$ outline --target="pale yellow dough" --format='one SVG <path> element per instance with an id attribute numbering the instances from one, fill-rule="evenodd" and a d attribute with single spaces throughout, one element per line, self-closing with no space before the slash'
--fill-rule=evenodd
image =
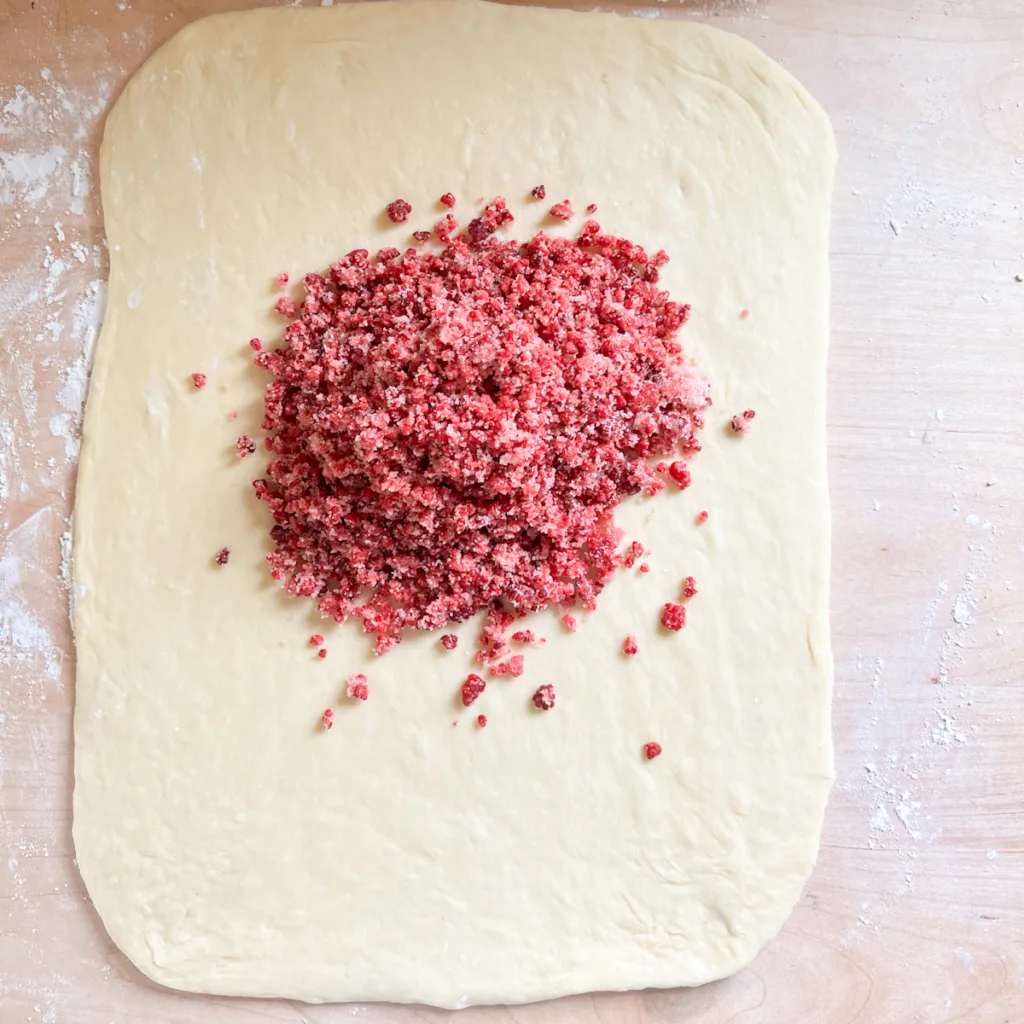
<path id="1" fill-rule="evenodd" d="M 781 927 L 813 865 L 830 778 L 829 522 L 824 435 L 828 296 L 827 237 L 835 149 L 827 117 L 797 82 L 746 41 L 699 25 L 445 1 L 256 11 L 205 18 L 176 35 L 136 75 L 108 118 L 102 150 L 102 194 L 111 259 L 109 301 L 88 402 L 75 524 L 77 682 L 74 835 L 81 871 L 100 916 L 118 946 L 149 977 L 178 989 L 304 999 L 416 1001 L 444 1006 L 536 1000 L 587 990 L 699 984 L 742 968 Z M 480 197 L 508 196 L 518 238 L 533 233 L 550 201 L 597 202 L 603 227 L 672 254 L 663 283 L 693 310 L 684 345 L 712 381 L 714 403 L 690 490 L 628 503 L 619 522 L 650 547 L 650 574 L 622 573 L 571 638 L 546 614 L 532 624 L 549 639 L 520 680 L 493 683 L 471 712 L 456 701 L 479 624 L 465 624 L 456 654 L 421 634 L 378 661 L 354 624 L 324 627 L 311 602 L 287 599 L 267 576 L 268 516 L 249 485 L 265 458 L 236 459 L 233 439 L 258 432 L 265 376 L 251 367 L 249 337 L 278 338 L 271 278 L 284 269 L 295 278 L 358 246 L 399 245 L 442 214 L 436 197 L 451 189 L 464 222 Z M 683 633 L 659 633 L 658 610 L 690 573 L 701 587 Z M 371 699 L 355 707 L 341 698 L 345 675 L 367 673 Z M 391 227 L 380 212 L 397 195 L 413 202 L 411 224 Z M 558 707 L 542 715 L 528 701 L 541 681 L 556 684 Z M 727 418 L 749 406 L 758 412 L 749 435 L 729 436 Z M 312 631 L 326 633 L 326 662 L 305 644 Z M 338 707 L 332 733 L 316 729 L 323 708 Z M 619 654 L 627 633 L 640 638 L 637 658 Z M 640 748 L 657 739 L 665 754 L 648 764 Z M 548 204 L 526 201 L 537 183 L 547 185 Z M 227 544 L 231 562 L 218 569 L 211 556 Z M 209 374 L 205 391 L 192 388 L 191 371 Z"/>

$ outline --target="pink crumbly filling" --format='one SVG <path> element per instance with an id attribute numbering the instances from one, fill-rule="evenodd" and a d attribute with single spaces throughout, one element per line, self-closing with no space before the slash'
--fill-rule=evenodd
<path id="1" fill-rule="evenodd" d="M 654 495 L 666 485 L 648 460 L 692 453 L 710 400 L 705 379 L 684 362 L 677 334 L 689 311 L 656 285 L 667 256 L 605 233 L 591 219 L 575 240 L 537 234 L 525 243 L 500 240 L 493 232 L 514 220 L 500 197 L 442 251 L 354 250 L 323 273 L 306 274 L 305 294 L 279 348 L 258 353 L 255 361 L 275 376 L 266 389 L 264 426 L 272 461 L 254 487 L 273 515 L 271 572 L 288 593 L 317 599 L 321 613 L 340 622 L 357 615 L 381 654 L 399 641 L 402 629 L 431 630 L 504 604 L 517 615 L 578 600 L 589 609 L 622 562 L 614 509 L 629 494 Z"/>

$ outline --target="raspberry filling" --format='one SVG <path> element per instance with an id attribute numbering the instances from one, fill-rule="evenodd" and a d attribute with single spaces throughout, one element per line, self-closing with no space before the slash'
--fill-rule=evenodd
<path id="1" fill-rule="evenodd" d="M 575 240 L 539 233 L 524 243 L 500 240 L 494 233 L 515 219 L 500 197 L 442 250 L 352 251 L 323 273 L 305 275 L 305 292 L 280 348 L 258 352 L 256 362 L 275 376 L 267 388 L 264 426 L 272 461 L 254 487 L 273 515 L 271 572 L 288 593 L 317 600 L 321 613 L 340 622 L 357 615 L 381 654 L 399 641 L 403 629 L 432 630 L 502 606 L 518 616 L 554 603 L 590 607 L 622 563 L 614 510 L 630 494 L 654 495 L 666 485 L 650 460 L 673 459 L 667 473 L 682 488 L 685 467 L 678 459 L 699 449 L 695 435 L 710 400 L 704 377 L 683 361 L 678 335 L 689 311 L 656 285 L 667 256 L 605 233 L 591 219 Z M 240 438 L 239 455 L 247 454 L 249 438 Z"/>
<path id="2" fill-rule="evenodd" d="M 348 677 L 346 689 L 346 694 L 349 698 L 364 701 L 368 700 L 368 681 L 365 675 L 359 673 Z"/>

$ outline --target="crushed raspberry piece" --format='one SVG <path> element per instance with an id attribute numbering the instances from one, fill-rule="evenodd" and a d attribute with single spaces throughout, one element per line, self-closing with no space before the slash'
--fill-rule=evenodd
<path id="1" fill-rule="evenodd" d="M 376 656 L 381 656 L 400 642 L 400 638 L 396 636 L 392 635 L 379 634 L 376 638 L 373 651 Z"/>
<path id="2" fill-rule="evenodd" d="M 504 662 L 500 662 L 490 668 L 489 672 L 492 677 L 501 677 L 508 674 L 508 663 Z"/>
<path id="3" fill-rule="evenodd" d="M 553 686 L 546 684 L 539 687 L 533 695 L 532 700 L 533 704 L 540 710 L 549 710 L 553 708 L 555 703 L 555 692 Z"/>
<path id="4" fill-rule="evenodd" d="M 486 206 L 480 217 L 471 220 L 467 229 L 467 233 L 472 245 L 480 245 L 501 227 L 514 221 L 513 215 L 507 208 L 505 199 L 499 196 Z"/>
<path id="5" fill-rule="evenodd" d="M 440 242 L 446 244 L 450 243 L 459 227 L 459 222 L 450 214 L 448 214 L 434 225 L 434 232 L 437 236 Z"/>
<path id="6" fill-rule="evenodd" d="M 297 304 L 292 298 L 284 296 L 277 300 L 274 307 L 277 313 L 289 318 L 295 318 L 297 311 Z"/>
<path id="7" fill-rule="evenodd" d="M 531 644 L 535 642 L 535 635 L 532 630 L 527 629 L 513 633 L 511 639 L 515 642 L 527 644 Z"/>
<path id="8" fill-rule="evenodd" d="M 440 640 L 443 646 L 449 651 L 456 650 L 458 643 L 458 637 L 453 634 L 445 634 L 441 636 Z"/>
<path id="9" fill-rule="evenodd" d="M 221 565 L 227 564 L 230 556 L 230 550 L 226 547 L 224 547 L 218 551 L 214 557 L 216 564 Z"/>
<path id="10" fill-rule="evenodd" d="M 597 205 L 592 203 L 587 206 L 585 211 L 587 215 L 594 215 L 597 211 Z"/>
<path id="11" fill-rule="evenodd" d="M 327 648 L 322 648 L 317 651 L 317 657 L 321 659 L 325 659 L 327 655 Z"/>
<path id="12" fill-rule="evenodd" d="M 271 373 L 263 424 L 272 454 L 265 478 L 253 484 L 274 517 L 270 573 L 291 594 L 317 599 L 321 613 L 341 623 L 356 614 L 381 655 L 396 644 L 403 629 L 438 629 L 504 603 L 507 622 L 490 634 L 478 665 L 494 661 L 495 646 L 515 618 L 553 603 L 591 608 L 622 562 L 614 511 L 625 497 L 662 486 L 648 460 L 680 450 L 700 427 L 709 401 L 707 383 L 684 361 L 677 335 L 689 312 L 646 278 L 654 259 L 633 242 L 603 234 L 593 220 L 577 241 L 538 234 L 524 244 L 487 237 L 477 246 L 457 237 L 442 252 L 412 250 L 394 262 L 373 262 L 365 249 L 353 250 L 323 274 L 306 274 L 301 315 L 285 329 L 283 346 L 258 352 L 254 362 Z M 480 219 L 487 229 L 512 217 L 496 199 Z"/>
<path id="13" fill-rule="evenodd" d="M 694 576 L 686 576 L 682 585 L 682 600 L 688 600 L 695 596 L 698 592 L 695 581 Z"/>
<path id="14" fill-rule="evenodd" d="M 747 319 L 750 315 L 750 309 L 745 308 L 740 311 L 740 319 Z"/>
<path id="15" fill-rule="evenodd" d="M 461 691 L 463 704 L 468 707 L 472 705 L 484 691 L 486 687 L 485 681 L 478 675 L 471 673 L 462 685 Z"/>
<path id="16" fill-rule="evenodd" d="M 389 262 L 398 258 L 401 254 L 397 248 L 389 246 L 381 248 L 376 255 L 376 259 L 381 262 Z"/>
<path id="17" fill-rule="evenodd" d="M 238 412 L 237 411 L 233 411 L 229 413 L 229 420 L 236 420 L 238 416 Z"/>
<path id="18" fill-rule="evenodd" d="M 575 215 L 572 207 L 570 201 L 567 199 L 553 205 L 548 212 L 553 217 L 565 221 L 569 220 Z"/>
<path id="19" fill-rule="evenodd" d="M 256 441 L 247 435 L 243 435 L 236 440 L 235 445 L 239 458 L 244 458 L 256 452 L 257 445 Z"/>
<path id="20" fill-rule="evenodd" d="M 539 185 L 531 189 L 530 195 L 535 199 L 542 200 L 546 198 L 546 187 L 543 185 Z"/>
<path id="21" fill-rule="evenodd" d="M 662 747 L 659 743 L 651 741 L 644 744 L 643 748 L 646 759 L 651 760 L 662 754 Z"/>
<path id="22" fill-rule="evenodd" d="M 562 623 L 567 632 L 572 633 L 576 632 L 578 625 L 577 621 L 575 617 L 567 614 L 562 617 Z"/>
<path id="23" fill-rule="evenodd" d="M 642 573 L 647 573 L 650 571 L 650 567 L 648 563 L 642 563 L 639 567 L 639 571 Z"/>
<path id="24" fill-rule="evenodd" d="M 510 656 L 508 663 L 508 671 L 511 676 L 518 678 L 523 674 L 524 668 L 524 656 L 520 654 Z"/>
<path id="25" fill-rule="evenodd" d="M 309 639 L 308 642 L 310 646 L 318 647 L 324 643 L 324 637 L 320 634 L 312 634 Z"/>
<path id="26" fill-rule="evenodd" d="M 682 629 L 686 624 L 686 610 L 685 605 L 669 602 L 664 605 L 661 617 L 661 625 L 669 630 L 678 631 Z"/>
<path id="27" fill-rule="evenodd" d="M 275 276 L 275 283 L 278 289 L 282 289 L 289 283 L 289 274 L 286 272 L 281 272 Z"/>
<path id="28" fill-rule="evenodd" d="M 736 415 L 731 418 L 730 422 L 730 426 L 733 432 L 738 433 L 742 433 L 746 431 L 748 427 L 748 421 L 741 415 Z"/>
<path id="29" fill-rule="evenodd" d="M 628 568 L 632 568 L 638 558 L 643 555 L 644 551 L 643 545 L 639 542 L 633 541 L 622 557 L 622 564 Z"/>
<path id="30" fill-rule="evenodd" d="M 755 410 L 751 409 L 746 409 L 742 414 L 743 418 L 748 421 L 753 419 L 756 415 Z"/>
<path id="31" fill-rule="evenodd" d="M 333 725 L 334 713 L 332 709 L 328 708 L 323 713 L 321 719 L 322 726 L 324 730 L 330 730 Z"/>
<path id="32" fill-rule="evenodd" d="M 417 230 L 412 233 L 412 236 L 418 244 L 424 244 L 430 241 L 431 233 L 425 230 Z"/>
<path id="33" fill-rule="evenodd" d="M 408 218 L 412 211 L 412 205 L 403 199 L 399 198 L 388 204 L 386 208 L 386 213 L 390 221 L 397 224 L 405 222 Z"/>
<path id="34" fill-rule="evenodd" d="M 624 641 L 622 650 L 625 655 L 630 656 L 637 654 L 638 648 L 636 637 L 632 635 L 628 635 Z"/>
<path id="35" fill-rule="evenodd" d="M 483 714 L 478 715 L 476 721 L 479 728 L 485 728 L 487 724 L 487 716 Z"/>
<path id="36" fill-rule="evenodd" d="M 690 486 L 691 480 L 691 473 L 686 463 L 679 461 L 675 461 L 669 466 L 668 470 L 669 474 L 681 490 Z"/>
<path id="37" fill-rule="evenodd" d="M 695 519 L 698 524 L 704 524 L 708 519 L 709 514 L 706 510 L 702 510 Z"/>
<path id="38" fill-rule="evenodd" d="M 444 206 L 450 209 L 455 207 L 456 203 L 456 198 L 454 194 L 450 192 L 447 192 L 440 197 L 440 203 Z"/>
<path id="39" fill-rule="evenodd" d="M 252 338 L 249 342 L 250 348 L 255 351 L 258 352 L 262 350 L 262 341 L 258 338 Z"/>
<path id="40" fill-rule="evenodd" d="M 368 684 L 367 677 L 361 673 L 350 676 L 347 681 L 346 694 L 349 698 L 366 701 L 368 697 Z"/>
<path id="41" fill-rule="evenodd" d="M 190 375 L 193 384 L 196 389 L 201 389 L 207 384 L 207 375 L 197 372 Z"/>

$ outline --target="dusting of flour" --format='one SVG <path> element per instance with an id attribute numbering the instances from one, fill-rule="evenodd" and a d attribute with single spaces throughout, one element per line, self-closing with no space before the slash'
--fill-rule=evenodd
<path id="1" fill-rule="evenodd" d="M 71 981 L 54 967 L 52 940 L 43 934 L 41 918 L 84 906 L 85 894 L 74 868 L 67 824 L 72 654 L 67 618 L 70 577 L 70 513 L 83 407 L 93 347 L 103 318 L 107 259 L 101 235 L 94 176 L 97 133 L 114 85 L 105 77 L 76 82 L 57 52 L 46 66 L 26 61 L 36 71 L 14 86 L 0 87 L 0 249 L 8 254 L 0 279 L 0 564 L 0 892 L 11 899 L 0 901 L 0 1005 L 22 1020 L 69 1020 L 62 1007 Z"/>

